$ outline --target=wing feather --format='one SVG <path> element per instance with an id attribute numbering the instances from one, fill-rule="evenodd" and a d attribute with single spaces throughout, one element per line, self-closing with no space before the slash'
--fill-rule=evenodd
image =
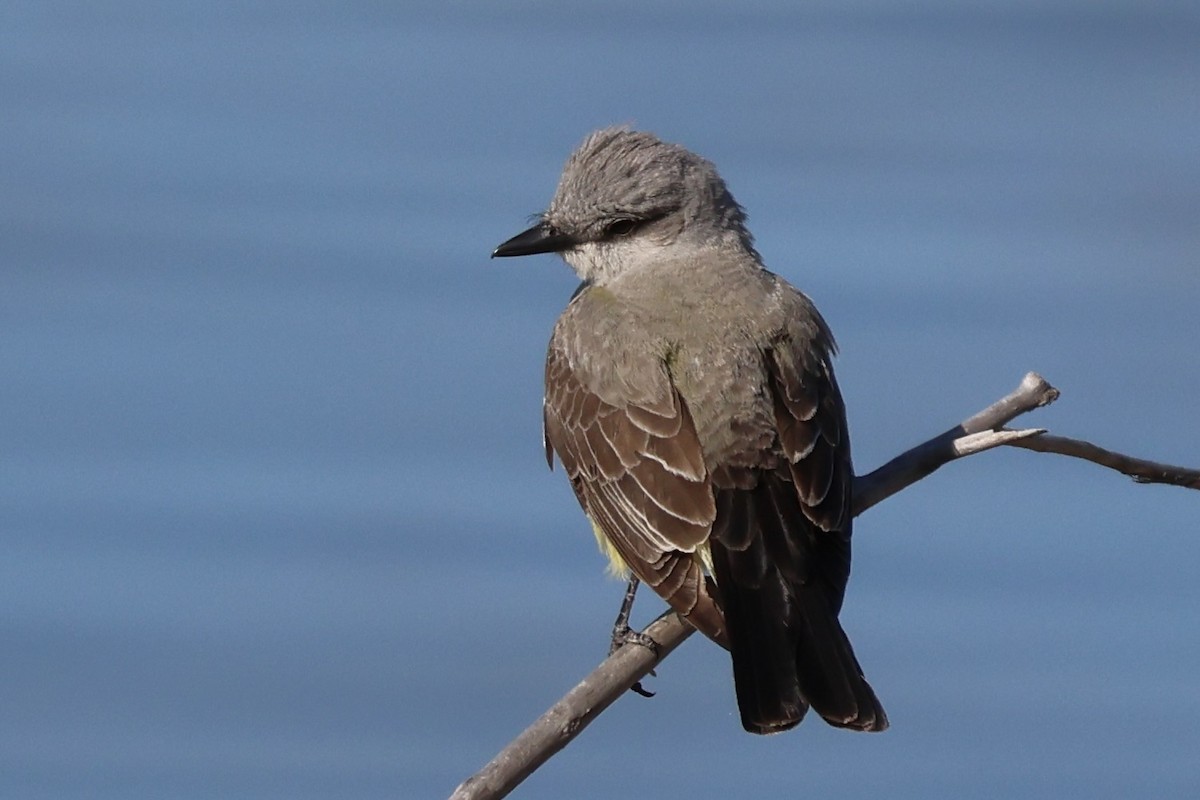
<path id="1" fill-rule="evenodd" d="M 559 457 L 587 514 L 632 571 L 705 634 L 726 646 L 723 619 L 697 557 L 710 536 L 716 515 L 714 494 L 695 427 L 686 405 L 664 371 L 634 402 L 620 402 L 593 388 L 552 340 L 547 359 L 544 410 L 544 439 Z"/>

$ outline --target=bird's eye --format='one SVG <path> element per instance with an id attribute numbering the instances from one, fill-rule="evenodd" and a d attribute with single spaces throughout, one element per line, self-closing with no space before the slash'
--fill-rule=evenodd
<path id="1" fill-rule="evenodd" d="M 607 237 L 619 237 L 626 236 L 633 232 L 638 224 L 637 220 L 629 218 L 621 218 L 608 223 L 605 227 L 604 232 Z"/>

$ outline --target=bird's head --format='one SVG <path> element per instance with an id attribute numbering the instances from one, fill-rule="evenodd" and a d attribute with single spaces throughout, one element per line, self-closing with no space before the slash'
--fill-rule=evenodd
<path id="1" fill-rule="evenodd" d="M 496 247 L 493 257 L 515 256 L 557 251 L 584 280 L 602 284 L 635 269 L 652 268 L 666 259 L 665 247 L 676 257 L 685 255 L 689 247 L 741 246 L 752 251 L 752 240 L 745 226 L 745 216 L 711 163 L 680 146 L 664 142 L 652 134 L 615 127 L 593 132 L 568 158 L 552 201 L 533 227 Z"/>

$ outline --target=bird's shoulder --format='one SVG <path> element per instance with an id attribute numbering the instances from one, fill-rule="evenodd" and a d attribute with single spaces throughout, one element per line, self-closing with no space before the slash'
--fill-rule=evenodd
<path id="1" fill-rule="evenodd" d="M 831 330 L 811 299 L 783 278 L 763 268 L 728 271 L 722 281 L 706 287 L 702 270 L 692 283 L 678 284 L 678 272 L 640 285 L 614 287 L 585 283 L 576 291 L 555 325 L 549 347 L 549 357 L 561 359 L 589 389 L 612 383 L 614 377 L 635 381 L 659 395 L 667 388 L 661 382 L 678 355 L 718 363 L 728 358 L 743 363 L 732 350 L 772 350 L 804 371 L 823 372 L 837 350 Z"/>
<path id="2" fill-rule="evenodd" d="M 819 352 L 823 356 L 835 354 L 837 348 L 831 329 L 811 298 L 780 276 L 767 270 L 763 270 L 764 293 L 770 298 L 766 304 L 770 327 L 776 339 L 785 340 Z"/>
<path id="3" fill-rule="evenodd" d="M 576 292 L 556 322 L 548 347 L 546 369 L 548 398 L 552 386 L 574 385 L 616 408 L 628 404 L 660 401 L 672 392 L 665 364 L 665 347 L 654 333 L 654 324 L 638 306 L 627 302 L 606 287 L 585 283 Z"/>

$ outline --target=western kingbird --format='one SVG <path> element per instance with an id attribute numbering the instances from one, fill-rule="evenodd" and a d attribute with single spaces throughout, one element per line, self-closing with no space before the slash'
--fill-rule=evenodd
<path id="1" fill-rule="evenodd" d="M 709 161 L 647 133 L 609 127 L 591 134 L 567 160 L 552 202 L 534 226 L 497 247 L 493 257 L 558 252 L 583 281 L 553 330 L 545 371 L 544 438 L 548 463 L 556 453 L 612 567 L 648 584 L 695 627 L 731 651 L 740 719 L 748 732 L 767 734 L 795 727 L 810 706 L 833 726 L 879 732 L 889 725 L 883 709 L 865 678 L 838 618 L 850 570 L 853 474 L 844 405 L 832 370 L 835 339 L 810 299 L 764 267 L 746 225 L 746 215 Z"/>

